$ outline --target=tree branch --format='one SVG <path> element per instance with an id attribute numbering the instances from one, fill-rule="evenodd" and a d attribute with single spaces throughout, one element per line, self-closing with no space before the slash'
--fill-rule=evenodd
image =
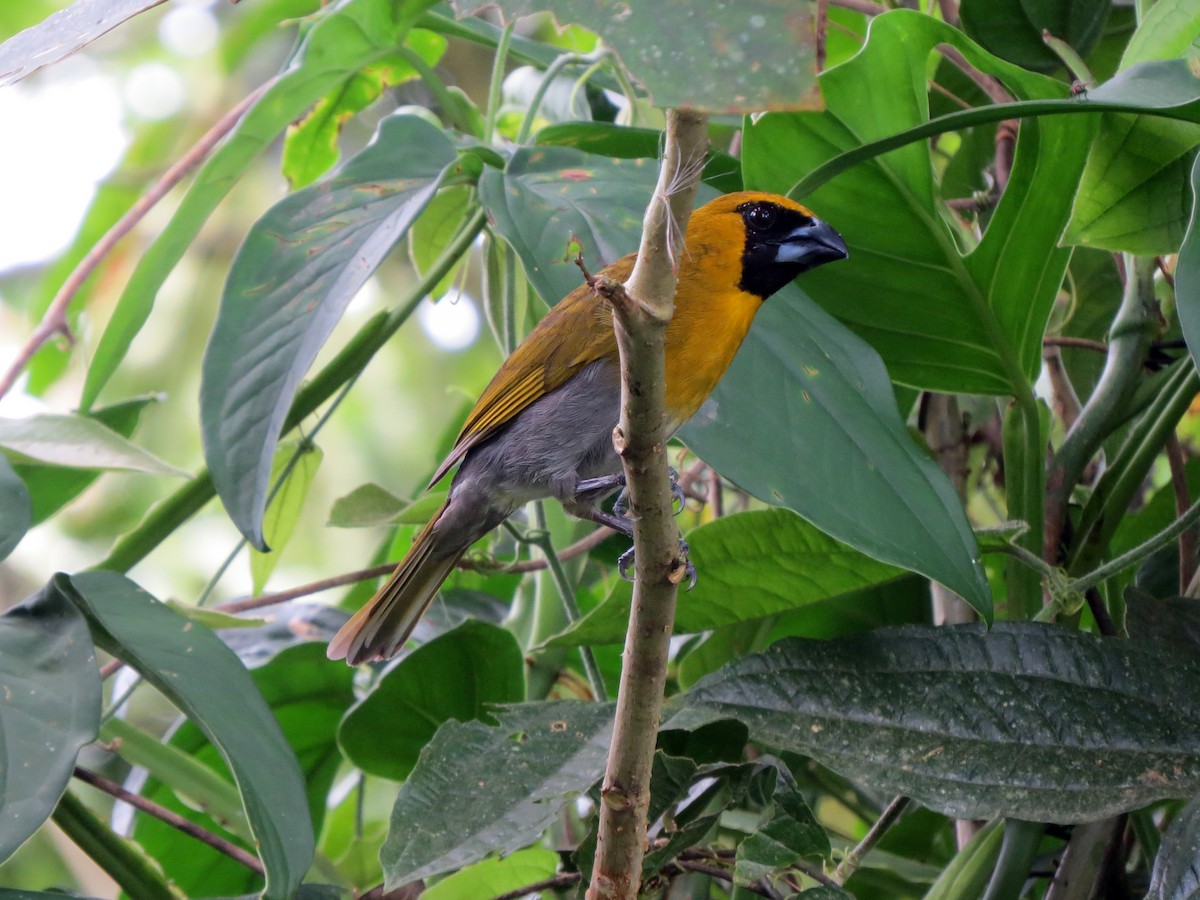
<path id="1" fill-rule="evenodd" d="M 686 562 L 681 555 L 667 470 L 665 420 L 665 331 L 674 310 L 675 262 L 681 249 L 707 145 L 707 118 L 703 114 L 672 110 L 667 113 L 665 149 L 656 192 L 647 210 L 637 262 L 626 286 L 600 285 L 596 286 L 612 303 L 622 371 L 622 412 L 613 442 L 624 461 L 637 564 L 612 743 L 601 792 L 599 833 L 592 880 L 586 896 L 593 900 L 637 897 L 645 847 L 652 758 L 660 721 L 678 583 L 685 577 Z"/>
<path id="2" fill-rule="evenodd" d="M 241 848 L 165 808 L 135 793 L 129 791 L 115 782 L 81 767 L 75 766 L 74 777 L 121 801 L 125 802 L 234 860 L 259 875 L 266 874 L 263 865 L 256 857 Z"/>

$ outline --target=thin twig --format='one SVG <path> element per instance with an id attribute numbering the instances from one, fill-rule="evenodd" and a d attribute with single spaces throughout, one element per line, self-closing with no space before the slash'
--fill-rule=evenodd
<path id="1" fill-rule="evenodd" d="M 268 81 L 251 93 L 228 112 L 153 184 L 92 248 L 69 275 L 52 300 L 41 320 L 20 350 L 0 382 L 0 398 L 10 391 L 36 352 L 56 334 L 61 334 L 68 340 L 72 340 L 67 314 L 70 303 L 84 283 L 108 254 L 184 176 L 202 161 L 219 141 L 234 127 L 248 109 L 274 81 Z"/>
<path id="2" fill-rule="evenodd" d="M 944 57 L 970 78 L 994 103 L 1001 104 L 1014 102 L 1012 96 L 999 80 L 976 69 L 962 54 L 958 49 L 946 44 L 939 44 L 938 49 Z"/>
<path id="3" fill-rule="evenodd" d="M 1186 463 L 1181 445 L 1176 433 L 1172 431 L 1167 438 L 1165 447 L 1171 474 L 1171 482 L 1175 498 L 1176 516 L 1182 516 L 1191 505 L 1186 469 Z M 1197 549 L 1196 533 L 1194 529 L 1187 529 L 1179 535 L 1179 592 L 1183 595 L 1195 574 Z"/>
<path id="4" fill-rule="evenodd" d="M 1084 338 L 1065 336 L 1049 336 L 1042 339 L 1043 346 L 1065 347 L 1092 350 L 1107 355 L 1110 346 L 1104 342 Z"/>
<path id="5" fill-rule="evenodd" d="M 332 589 L 391 574 L 399 562 L 389 562 L 300 585 L 290 589 L 217 605 L 213 608 L 222 612 L 234 613 L 257 609 Z M 493 572 L 504 574 L 521 574 L 546 568 L 548 564 L 545 559 L 531 559 L 507 565 L 464 559 L 458 563 L 458 568 L 471 571 Z M 590 552 L 615 532 L 606 527 L 600 527 L 556 554 L 561 562 Z"/>
<path id="6" fill-rule="evenodd" d="M 887 11 L 887 7 L 884 6 L 871 0 L 829 0 L 830 5 L 861 13 L 867 16 L 872 17 L 879 15 Z"/>
<path id="7" fill-rule="evenodd" d="M 841 885 L 854 873 L 865 857 L 879 842 L 886 833 L 896 822 L 912 802 L 907 796 L 897 796 L 886 807 L 861 841 L 849 851 L 837 868 L 833 878 Z"/>
<path id="8" fill-rule="evenodd" d="M 167 809 L 135 793 L 129 791 L 115 782 L 77 765 L 73 773 L 76 778 L 119 800 L 123 801 L 225 855 L 259 875 L 266 874 L 263 865 L 256 857 L 239 847 Z"/>
<path id="9" fill-rule="evenodd" d="M 533 893 L 549 890 L 557 890 L 571 886 L 579 882 L 581 878 L 580 872 L 567 872 L 545 879 L 492 898 L 492 900 L 518 900 Z"/>
<path id="10" fill-rule="evenodd" d="M 733 884 L 733 873 L 726 869 L 706 862 L 679 858 L 672 864 L 682 870 L 705 875 L 728 884 Z M 778 900 L 779 894 L 764 883 L 760 881 L 744 885 L 743 889 L 750 893 L 760 896 Z"/>
<path id="11" fill-rule="evenodd" d="M 1074 427 L 1082 408 L 1076 392 L 1063 363 L 1060 348 L 1055 345 L 1044 348 L 1043 360 L 1051 390 L 1051 404 L 1065 430 L 1069 431 Z"/>

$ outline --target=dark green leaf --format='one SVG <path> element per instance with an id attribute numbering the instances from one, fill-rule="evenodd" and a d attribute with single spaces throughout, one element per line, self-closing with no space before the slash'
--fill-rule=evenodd
<path id="1" fill-rule="evenodd" d="M 423 645 L 388 669 L 380 678 L 372 690 L 347 713 L 338 730 L 338 741 L 348 759 L 366 772 L 400 781 L 409 776 L 423 747 L 430 742 L 439 726 L 448 720 L 469 721 L 484 718 L 490 705 L 517 702 L 525 697 L 524 656 L 514 636 L 504 629 L 484 622 L 469 621 Z"/>
<path id="2" fill-rule="evenodd" d="M 1145 900 L 1192 900 L 1200 896 L 1200 801 L 1193 800 L 1180 811 L 1166 832 L 1154 863 L 1149 890 Z"/>
<path id="3" fill-rule="evenodd" d="M 162 0 L 76 0 L 71 6 L 53 13 L 40 23 L 23 31 L 0 44 L 0 87 L 15 83 L 44 67 L 55 63 L 75 52 L 136 15 L 157 5 Z"/>
<path id="4" fill-rule="evenodd" d="M 957 496 L 942 470 L 914 444 L 896 410 L 888 374 L 873 350 L 791 287 L 765 304 L 737 358 L 704 407 L 680 432 L 684 441 L 714 468 L 759 499 L 792 508 L 829 535 L 874 558 L 927 575 L 954 589 L 987 619 L 991 616 L 991 595 L 978 561 L 976 541 Z"/>
<path id="5" fill-rule="evenodd" d="M 582 248 L 585 263 L 593 272 L 636 250 L 644 213 L 657 177 L 657 165 L 645 158 L 617 159 L 587 154 L 569 147 L 520 148 L 513 156 L 504 172 L 488 168 L 479 182 L 480 198 L 495 222 L 494 227 L 518 252 L 527 276 L 545 302 L 551 306 L 583 282 L 571 246 L 576 241 Z"/>
<path id="6" fill-rule="evenodd" d="M 1200 666 L 1193 657 L 1172 654 L 1166 666 L 1163 645 L 1131 640 L 1108 640 L 1050 625 L 1001 623 L 988 632 L 978 627 L 892 629 L 830 642 L 787 639 L 764 653 L 742 659 L 697 684 L 688 695 L 688 707 L 666 727 L 688 727 L 722 717 L 745 722 L 753 739 L 810 755 L 819 762 L 882 793 L 910 795 L 929 808 L 959 818 L 1015 817 L 1037 821 L 1072 822 L 1096 820 L 1163 798 L 1189 796 L 1200 789 L 1200 731 L 1190 724 L 1200 721 Z"/>
<path id="7" fill-rule="evenodd" d="M 679 634 L 706 631 L 783 612 L 900 577 L 901 570 L 879 563 L 832 539 L 790 511 L 774 509 L 727 516 L 693 530 L 687 536 L 692 561 L 701 575 L 694 590 L 680 594 L 674 631 Z M 607 600 L 562 636 L 551 641 L 551 645 L 615 643 L 625 640 L 632 591 L 626 582 L 619 583 Z"/>
<path id="8" fill-rule="evenodd" d="M 1183 235 L 1191 206 L 1188 178 L 1195 148 L 1200 141 L 1200 125 L 1149 116 L 1138 116 L 1114 113 L 1103 116 L 1099 131 L 1091 147 L 1062 242 L 1143 255 L 1169 254 L 1175 252 Z"/>
<path id="9" fill-rule="evenodd" d="M 734 873 L 735 883 L 746 885 L 777 870 L 791 865 L 803 856 L 830 856 L 831 851 L 828 838 L 805 802 L 791 774 L 781 763 L 771 770 L 775 777 L 767 783 L 767 793 L 773 803 L 773 810 L 766 822 L 760 829 L 748 836 L 738 845 Z"/>
<path id="10" fill-rule="evenodd" d="M 6 558 L 19 543 L 32 524 L 32 507 L 30 494 L 23 480 L 14 470 L 6 458 L 0 455 L 0 560 Z"/>
<path id="11" fill-rule="evenodd" d="M 1126 627 L 1131 637 L 1141 640 L 1181 645 L 1181 649 L 1194 651 L 1200 644 L 1200 601 L 1187 597 L 1171 597 L 1157 598 L 1140 589 L 1130 587 L 1125 590 L 1126 616 Z"/>
<path id="12" fill-rule="evenodd" d="M 257 155 L 265 150 L 287 126 L 336 86 L 365 67 L 394 53 L 417 17 L 431 5 L 431 0 L 348 0 L 325 9 L 306 34 L 293 64 L 267 88 L 201 168 L 172 218 L 140 260 L 121 297 L 91 361 L 80 406 L 89 408 L 120 364 L 132 342 L 150 314 L 158 290 L 196 237 L 207 219 Z"/>
<path id="13" fill-rule="evenodd" d="M 819 103 L 815 87 L 815 4 L 770 0 L 751 0 L 707 7 L 702 17 L 688 4 L 631 4 L 613 0 L 501 0 L 496 4 L 509 19 L 550 10 L 561 24 L 578 24 L 595 32 L 620 53 L 623 62 L 646 87 L 656 106 L 693 108 L 718 113 L 750 112 L 768 109 L 811 108 Z M 482 6 L 477 0 L 459 0 L 454 4 L 464 13 Z"/>
<path id="14" fill-rule="evenodd" d="M 963 28 L 969 35 L 994 54 L 1024 67 L 1049 72 L 1062 67 L 1062 61 L 1043 41 L 1043 30 L 1067 43 L 1082 56 L 1086 56 L 1102 35 L 1110 5 L 1109 0 L 963 0 L 960 11 Z"/>
<path id="15" fill-rule="evenodd" d="M 40 414 L 20 419 L 0 418 L 0 447 L 22 460 L 35 461 L 55 466 L 83 469 L 127 470 L 159 475 L 186 476 L 184 472 L 171 466 L 132 443 L 96 419 L 80 416 Z"/>
<path id="16" fill-rule="evenodd" d="M 79 607 L 89 621 L 95 641 L 106 650 L 131 665 L 184 712 L 220 750 L 239 787 L 260 856 L 267 871 L 266 900 L 284 900 L 293 894 L 312 861 L 314 837 L 302 779 L 295 755 L 250 676 L 237 658 L 215 635 L 167 608 L 126 578 L 113 572 L 95 571 L 72 576 L 56 575 L 53 585 Z"/>
<path id="17" fill-rule="evenodd" d="M 1070 192 L 1062 187 L 1077 182 L 1094 125 L 1090 117 L 1063 116 L 1023 121 L 1010 180 L 982 238 L 972 250 L 973 238 L 950 224 L 940 204 L 928 145 L 909 143 L 825 181 L 804 200 L 841 232 L 851 252 L 847 263 L 805 274 L 804 291 L 858 332 L 881 354 L 892 378 L 905 385 L 945 391 L 997 394 L 1027 393 L 1040 367 L 1042 335 L 1070 253 L 1056 245 L 1070 210 Z M 835 157 L 850 162 L 846 153 L 927 122 L 926 72 L 929 56 L 940 42 L 954 45 L 979 70 L 1000 78 L 1021 99 L 1061 98 L 1067 89 L 1061 83 L 1009 65 L 984 52 L 960 32 L 931 17 L 899 9 L 874 19 L 868 43 L 855 58 L 821 75 L 827 112 L 767 114 L 745 131 L 744 170 L 747 186 L 784 193 L 810 190 L 796 181 Z"/>
<path id="18" fill-rule="evenodd" d="M 255 224 L 234 260 L 204 362 L 201 392 L 201 420 L 206 457 L 217 490 L 236 526 L 257 549 L 266 550 L 261 528 L 273 451 L 297 387 L 349 302 L 432 197 L 446 167 L 455 160 L 454 148 L 448 137 L 419 117 L 403 116 L 384 119 L 373 143 L 329 180 L 287 197 Z"/>
<path id="19" fill-rule="evenodd" d="M 99 477 L 99 470 L 81 469 L 42 465 L 19 465 L 14 468 L 28 487 L 33 505 L 33 525 L 45 520 L 80 494 Z M 117 403 L 85 413 L 88 418 L 94 419 L 123 438 L 130 438 L 137 426 L 142 410 L 160 398 L 151 395 Z"/>
<path id="20" fill-rule="evenodd" d="M 41 826 L 54 810 L 70 778 L 80 749 L 96 738 L 103 696 L 92 643 L 83 617 L 49 585 L 40 592 L 0 618 L 0 844 L 0 861 L 5 860 Z"/>
<path id="21" fill-rule="evenodd" d="M 324 644 L 311 641 L 285 649 L 251 672 L 254 682 L 275 716 L 301 767 L 307 792 L 308 812 L 318 832 L 323 821 L 329 792 L 342 759 L 334 739 L 338 721 L 354 700 L 352 686 L 353 672 L 346 667 L 332 664 L 324 657 Z M 174 883 L 190 895 L 233 894 L 253 891 L 262 881 L 242 866 L 208 848 L 182 843 L 177 832 L 150 817 L 138 816 L 132 834 L 163 867 Z M 230 778 L 218 751 L 194 723 L 185 721 L 170 735 L 169 746 L 221 774 L 222 780 Z M 176 797 L 179 785 L 168 785 L 154 778 L 147 780 L 138 793 L 208 828 L 217 827 L 208 816 Z"/>
<path id="22" fill-rule="evenodd" d="M 498 726 L 488 726 L 478 722 L 444 724 L 423 752 L 414 771 L 401 788 L 392 814 L 389 835 L 381 854 L 388 889 L 476 862 L 491 854 L 502 854 L 530 845 L 556 819 L 561 808 L 592 786 L 601 777 L 611 735 L 613 705 L 559 701 L 509 707 L 497 714 Z"/>

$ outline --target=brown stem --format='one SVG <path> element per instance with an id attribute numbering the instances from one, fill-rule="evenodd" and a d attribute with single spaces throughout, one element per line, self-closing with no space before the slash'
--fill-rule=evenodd
<path id="1" fill-rule="evenodd" d="M 611 748 L 602 785 L 598 840 L 588 900 L 633 900 L 638 893 L 645 850 L 651 767 L 660 720 L 678 583 L 686 576 L 686 562 L 681 555 L 667 470 L 665 422 L 665 331 L 674 310 L 675 268 L 698 185 L 699 168 L 695 161 L 703 158 L 707 147 L 707 117 L 699 112 L 670 110 L 667 115 L 664 156 L 654 197 L 647 210 L 637 261 L 624 289 L 611 292 L 606 284 L 597 287 L 612 303 L 622 374 L 622 411 L 613 439 L 624 465 L 634 536 L 636 572 Z"/>
<path id="2" fill-rule="evenodd" d="M 1066 336 L 1049 336 L 1042 339 L 1043 346 L 1052 347 L 1063 347 L 1092 350 L 1106 355 L 1109 349 L 1107 343 L 1090 339 Z"/>
<path id="3" fill-rule="evenodd" d="M 815 51 L 816 63 L 816 71 L 821 72 L 825 70 L 826 54 L 826 39 L 828 27 L 828 0 L 816 0 L 815 23 L 816 45 Z"/>
<path id="4" fill-rule="evenodd" d="M 91 249 L 69 275 L 52 300 L 41 320 L 14 359 L 0 381 L 0 398 L 8 393 L 15 384 L 21 373 L 37 351 L 57 333 L 72 340 L 67 314 L 70 303 L 88 278 L 118 242 L 136 226 L 146 215 L 183 177 L 203 160 L 213 148 L 237 123 L 246 111 L 273 82 L 266 82 L 229 111 L 152 185 Z"/>
<path id="5" fill-rule="evenodd" d="M 1067 431 L 1073 427 L 1081 411 L 1080 402 L 1063 364 L 1058 346 L 1049 346 L 1044 350 L 1043 359 L 1052 391 L 1051 402 L 1053 409 Z"/>
<path id="6" fill-rule="evenodd" d="M 1182 516 L 1190 507 L 1191 503 L 1183 451 L 1177 435 L 1172 431 L 1167 438 L 1165 447 L 1171 474 L 1171 481 L 1176 503 L 1176 517 Z M 1195 529 L 1189 528 L 1179 536 L 1179 588 L 1181 596 L 1185 593 L 1196 571 L 1197 538 Z"/>
<path id="7" fill-rule="evenodd" d="M 925 438 L 939 466 L 947 475 L 961 502 L 966 497 L 969 468 L 969 436 L 957 400 L 953 395 L 938 393 L 926 393 L 923 400 Z M 976 614 L 959 595 L 937 582 L 930 582 L 934 624 L 960 624 L 976 621 Z"/>
<path id="8" fill-rule="evenodd" d="M 398 563 L 391 562 L 308 583 L 286 590 L 217 605 L 213 608 L 222 612 L 234 613 L 252 610 L 288 601 L 320 592 L 390 574 Z M 458 564 L 458 569 L 506 573 L 525 573 L 546 568 L 548 564 L 544 557 L 505 565 L 494 565 L 463 558 Z M 556 554 L 561 562 L 590 552 L 613 533 L 611 529 L 602 526 Z"/>
<path id="9" fill-rule="evenodd" d="M 74 770 L 74 777 L 119 800 L 123 801 L 225 855 L 259 875 L 266 874 L 262 863 L 250 853 L 169 810 L 139 795 L 129 791 L 115 782 L 77 765 Z"/>
<path id="10" fill-rule="evenodd" d="M 839 7 L 863 14 L 867 16 L 872 17 L 879 15 L 887 11 L 886 7 L 871 0 L 829 0 L 830 5 Z"/>
<path id="11" fill-rule="evenodd" d="M 938 49 L 942 55 L 965 74 L 995 103 L 999 104 L 1012 102 L 1013 98 L 1000 81 L 992 76 L 984 74 L 974 67 L 962 54 L 958 49 L 946 44 L 939 44 Z"/>
<path id="12" fill-rule="evenodd" d="M 495 897 L 491 900 L 519 900 L 537 892 L 562 889 L 578 883 L 582 877 L 577 871 L 559 874 L 536 883 L 531 884 Z"/>

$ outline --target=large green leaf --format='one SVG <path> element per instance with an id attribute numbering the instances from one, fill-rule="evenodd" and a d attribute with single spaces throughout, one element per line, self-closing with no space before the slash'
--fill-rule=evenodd
<path id="1" fill-rule="evenodd" d="M 700 16 L 689 3 L 631 4 L 618 0 L 498 0 L 495 4 L 509 19 L 549 10 L 562 24 L 578 24 L 595 32 L 620 53 L 623 61 L 648 90 L 654 103 L 661 107 L 686 107 L 720 113 L 815 107 L 819 102 L 815 86 L 816 51 L 815 4 L 809 0 L 742 0 L 738 3 L 709 4 Z M 479 0 L 457 0 L 454 6 L 465 12 L 481 7 Z"/>
<path id="2" fill-rule="evenodd" d="M 235 524 L 257 549 L 267 550 L 262 531 L 272 457 L 287 413 L 302 378 L 353 297 L 434 195 L 444 171 L 456 159 L 453 144 L 445 134 L 416 115 L 385 118 L 373 142 L 330 179 L 287 197 L 258 221 L 248 234 L 233 263 L 202 367 L 201 422 L 206 458 L 217 490 Z"/>
<path id="3" fill-rule="evenodd" d="M 393 54 L 416 19 L 431 5 L 431 0 L 344 0 L 324 11 L 308 31 L 290 67 L 269 86 L 197 174 L 179 207 L 153 244 L 143 254 L 116 307 L 92 359 L 82 394 L 81 407 L 88 410 L 116 369 L 151 312 L 157 292 L 217 206 L 253 161 L 295 120 L 338 85 L 372 63 Z"/>
<path id="4" fill-rule="evenodd" d="M 57 575 L 52 584 L 85 614 L 97 644 L 130 665 L 181 709 L 219 749 L 239 788 L 267 877 L 264 900 L 285 900 L 294 894 L 311 862 L 315 844 L 304 784 L 294 753 L 246 669 L 237 658 L 213 633 L 171 610 L 122 575 L 97 570 L 73 576 Z"/>
<path id="5" fill-rule="evenodd" d="M 1200 7 L 1191 0 L 1157 0 L 1149 8 L 1143 11 L 1136 31 L 1127 44 L 1121 59 L 1121 67 L 1126 68 L 1147 61 L 1170 59 L 1185 56 L 1200 35 Z"/>
<path id="6" fill-rule="evenodd" d="M 582 283 L 582 275 L 574 261 L 573 242 L 581 246 L 585 264 L 593 272 L 636 250 L 643 217 L 657 178 L 655 163 L 644 158 L 622 159 L 588 154 L 570 147 L 521 148 L 513 155 L 504 171 L 486 169 L 479 183 L 480 198 L 494 222 L 494 227 L 518 252 L 528 278 L 547 304 L 553 305 Z"/>
<path id="7" fill-rule="evenodd" d="M 829 537 L 789 510 L 773 509 L 726 516 L 695 529 L 687 535 L 691 559 L 701 576 L 693 590 L 680 594 L 675 623 L 676 634 L 707 631 L 784 612 L 900 577 L 903 571 L 876 561 Z M 549 642 L 553 645 L 623 643 L 629 620 L 631 586 L 621 580 L 607 600 L 561 636 Z"/>
<path id="8" fill-rule="evenodd" d="M 286 648 L 250 673 L 296 755 L 305 782 L 309 814 L 318 833 L 324 819 L 329 792 L 342 758 L 334 739 L 338 721 L 353 701 L 353 670 L 331 664 L 324 656 L 324 644 L 311 641 Z M 152 818 L 139 815 L 132 836 L 161 864 L 171 880 L 190 895 L 241 894 L 252 891 L 260 880 L 242 866 L 208 848 L 188 843 L 173 829 Z M 168 746 L 219 773 L 232 792 L 233 786 L 218 750 L 194 723 L 186 720 L 170 736 Z M 209 829 L 217 826 L 207 815 L 196 810 L 193 796 L 186 803 L 176 795 L 179 786 L 150 778 L 138 792 Z"/>
<path id="9" fill-rule="evenodd" d="M 980 243 L 970 251 L 961 248 L 969 237 L 949 224 L 938 199 L 929 147 L 913 142 L 844 171 L 803 199 L 841 232 L 851 252 L 846 264 L 819 269 L 804 276 L 805 291 L 857 331 L 881 354 L 893 380 L 916 387 L 957 392 L 1023 394 L 1038 372 L 1043 331 L 1070 253 L 1056 246 L 1070 208 L 1070 192 L 1062 187 L 1077 182 L 1094 126 L 1092 117 L 1066 116 L 1023 121 L 1009 183 Z M 898 9 L 873 20 L 868 43 L 857 56 L 821 75 L 826 112 L 769 114 L 747 127 L 743 144 L 746 186 L 785 193 L 805 174 L 843 153 L 928 121 L 926 73 L 929 55 L 940 42 L 955 46 L 977 69 L 1000 78 L 1017 97 L 1030 100 L 1064 97 L 1063 83 L 1016 68 L 986 53 L 957 30 L 924 15 Z"/>
<path id="10" fill-rule="evenodd" d="M 32 507 L 30 495 L 25 484 L 15 471 L 6 458 L 0 455 L 0 560 L 6 558 L 18 544 L 32 524 Z"/>
<path id="11" fill-rule="evenodd" d="M 1151 881 L 1146 900 L 1192 900 L 1200 896 L 1200 801 L 1193 800 L 1180 811 L 1166 832 L 1153 866 Z"/>
<path id="12" fill-rule="evenodd" d="M 1046 44 L 1042 37 L 1045 31 L 1067 43 L 1082 56 L 1086 56 L 1102 35 L 1110 6 L 1109 0 L 964 0 L 960 8 L 962 26 L 969 35 L 994 54 L 1024 67 L 1049 72 L 1063 67 L 1062 61 Z"/>
<path id="13" fill-rule="evenodd" d="M 742 721 L 758 741 L 806 753 L 830 768 L 886 794 L 905 794 L 934 810 L 957 818 L 1017 817 L 1036 821 L 1073 822 L 1096 820 L 1163 798 L 1189 796 L 1200 790 L 1200 663 L 1162 644 L 1132 640 L 1108 640 L 1053 625 L 1002 622 L 989 631 L 976 626 L 899 628 L 827 642 L 789 639 L 760 654 L 744 658 L 698 683 L 686 697 L 687 708 L 665 727 L 690 727 L 724 717 Z"/>
<path id="14" fill-rule="evenodd" d="M 709 401 L 681 432 L 682 439 L 713 467 L 761 500 L 790 507 L 828 534 L 874 558 L 927 575 L 956 591 L 986 618 L 991 618 L 991 595 L 979 563 L 976 541 L 956 493 L 940 468 L 913 443 L 897 411 L 887 372 L 869 347 L 791 287 L 765 303 L 743 347 Z"/>
<path id="15" fill-rule="evenodd" d="M 565 806 L 588 789 L 601 777 L 611 734 L 613 705 L 559 701 L 509 707 L 497 714 L 498 726 L 488 726 L 479 722 L 445 723 L 422 753 L 414 771 L 401 788 L 393 810 L 388 838 L 381 852 L 387 891 L 422 878 L 461 868 L 493 854 L 503 854 L 532 844 Z"/>
<path id="16" fill-rule="evenodd" d="M 0 618 L 0 765 L 0 860 L 5 860 L 33 834 L 53 812 L 73 772 L 79 750 L 95 739 L 100 717 L 102 693 L 93 647 L 84 618 L 50 586 Z"/>
<path id="17" fill-rule="evenodd" d="M 138 447 L 97 419 L 81 416 L 40 414 L 20 419 L 0 418 L 0 449 L 7 451 L 18 459 L 69 468 L 99 470 L 125 470 L 154 474 L 186 477 L 186 473 L 169 465 L 148 452 Z"/>
<path id="18" fill-rule="evenodd" d="M 1200 136 L 1200 125 L 1154 117 L 1114 113 L 1105 115 L 1088 156 L 1063 242 L 1140 255 L 1168 254 L 1177 251 L 1192 204 L 1187 178 Z"/>
<path id="19" fill-rule="evenodd" d="M 421 892 L 422 900 L 477 900 L 482 897 L 496 897 L 551 877 L 557 872 L 559 858 L 557 854 L 548 849 L 536 847 L 518 851 L 502 858 L 487 859 L 446 877 Z"/>
<path id="20" fill-rule="evenodd" d="M 484 718 L 490 705 L 520 701 L 525 695 L 524 656 L 514 636 L 503 628 L 484 622 L 469 621 L 423 645 L 384 672 L 372 690 L 347 713 L 338 730 L 338 741 L 348 759 L 366 772 L 399 781 L 409 776 L 423 747 L 430 742 L 439 726 L 449 720 L 469 721 Z"/>
<path id="21" fill-rule="evenodd" d="M 1179 250 L 1175 283 L 1178 318 L 1190 352 L 1194 360 L 1200 362 L 1200 202 L 1193 205 L 1191 217 L 1184 239 Z M 1200 157 L 1196 158 L 1191 171 L 1191 184 L 1193 196 L 1200 197 Z"/>

